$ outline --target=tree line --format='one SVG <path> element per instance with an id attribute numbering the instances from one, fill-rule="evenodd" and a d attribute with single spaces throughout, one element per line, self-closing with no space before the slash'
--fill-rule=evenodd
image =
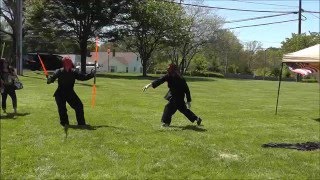
<path id="1" fill-rule="evenodd" d="M 143 76 L 158 71 L 164 71 L 168 63 L 174 63 L 178 65 L 181 73 L 208 73 L 212 72 L 224 74 L 230 73 L 245 74 L 252 74 L 260 76 L 278 76 L 283 54 L 299 50 L 319 43 L 320 37 L 319 32 L 312 32 L 299 35 L 295 34 L 283 40 L 281 48 L 271 47 L 263 50 L 261 42 L 253 41 L 242 44 L 233 32 L 223 28 L 225 20 L 213 11 L 199 7 L 185 7 L 169 1 L 153 0 L 90 0 L 86 1 L 80 0 L 25 0 L 23 10 L 23 52 L 45 52 L 62 54 L 72 53 L 81 55 L 81 70 L 85 73 L 86 55 L 94 49 L 95 39 L 97 35 L 103 43 L 103 47 L 109 47 L 115 51 L 131 51 L 139 54 L 143 68 Z M 15 28 L 16 0 L 1 0 L 1 21 L 0 34 L 2 42 L 6 42 L 7 47 L 4 55 L 10 59 L 15 59 L 16 30 Z M 284 72 L 289 76 L 290 72 Z"/>

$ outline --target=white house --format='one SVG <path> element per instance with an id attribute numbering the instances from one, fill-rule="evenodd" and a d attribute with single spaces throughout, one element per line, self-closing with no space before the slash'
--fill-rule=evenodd
<path id="1" fill-rule="evenodd" d="M 115 52 L 114 57 L 112 52 L 110 52 L 109 56 L 107 52 L 98 52 L 97 62 L 100 66 L 99 71 L 102 72 L 113 72 L 134 73 L 142 73 L 142 69 L 141 60 L 139 56 L 135 53 L 131 52 Z M 61 56 L 66 57 L 70 57 L 76 67 L 81 65 L 81 57 L 80 55 L 70 54 L 61 54 Z M 92 52 L 90 53 L 91 57 L 86 57 L 86 62 L 92 63 L 94 62 L 96 58 L 96 52 Z"/>
<path id="2" fill-rule="evenodd" d="M 114 72 L 135 73 L 142 73 L 142 68 L 141 61 L 140 57 L 136 54 L 132 52 L 115 52 L 115 54 L 114 55 L 111 51 L 109 56 L 107 52 L 98 52 L 97 63 L 103 67 L 100 67 L 99 71 L 106 72 Z M 96 54 L 95 52 L 91 52 L 91 57 L 87 57 L 87 62 L 93 62 L 96 58 Z"/>

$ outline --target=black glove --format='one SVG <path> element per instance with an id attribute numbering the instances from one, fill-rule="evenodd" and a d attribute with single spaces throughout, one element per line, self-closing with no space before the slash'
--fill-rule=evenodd
<path id="1" fill-rule="evenodd" d="M 51 84 L 52 82 L 51 77 L 48 77 L 47 80 L 47 84 Z"/>

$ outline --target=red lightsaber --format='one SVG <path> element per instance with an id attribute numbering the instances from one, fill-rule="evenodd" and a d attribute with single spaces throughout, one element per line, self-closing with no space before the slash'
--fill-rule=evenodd
<path id="1" fill-rule="evenodd" d="M 42 60 L 39 54 L 37 54 L 40 62 L 43 70 L 46 77 L 48 78 L 48 73 Z"/>

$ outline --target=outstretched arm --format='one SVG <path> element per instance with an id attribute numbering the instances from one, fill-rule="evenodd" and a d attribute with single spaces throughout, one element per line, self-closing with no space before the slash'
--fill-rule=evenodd
<path id="1" fill-rule="evenodd" d="M 143 92 L 145 92 L 151 85 L 154 89 L 155 88 L 162 84 L 166 81 L 167 77 L 167 75 L 166 75 L 162 77 L 160 77 L 160 78 L 155 80 L 151 83 L 150 83 L 143 87 Z"/>
<path id="2" fill-rule="evenodd" d="M 76 79 L 81 81 L 85 81 L 90 79 L 94 77 L 96 72 L 94 71 L 96 70 L 91 70 L 91 73 L 89 74 L 85 74 L 81 73 L 77 70 L 73 70 L 75 74 Z"/>
<path id="3" fill-rule="evenodd" d="M 151 83 L 147 84 L 147 85 L 143 87 L 143 92 L 144 92 L 150 87 L 152 83 Z"/>
<path id="4" fill-rule="evenodd" d="M 55 71 L 51 77 L 50 75 L 47 79 L 47 84 L 53 83 L 59 76 L 61 72 L 61 69 L 59 69 Z"/>

